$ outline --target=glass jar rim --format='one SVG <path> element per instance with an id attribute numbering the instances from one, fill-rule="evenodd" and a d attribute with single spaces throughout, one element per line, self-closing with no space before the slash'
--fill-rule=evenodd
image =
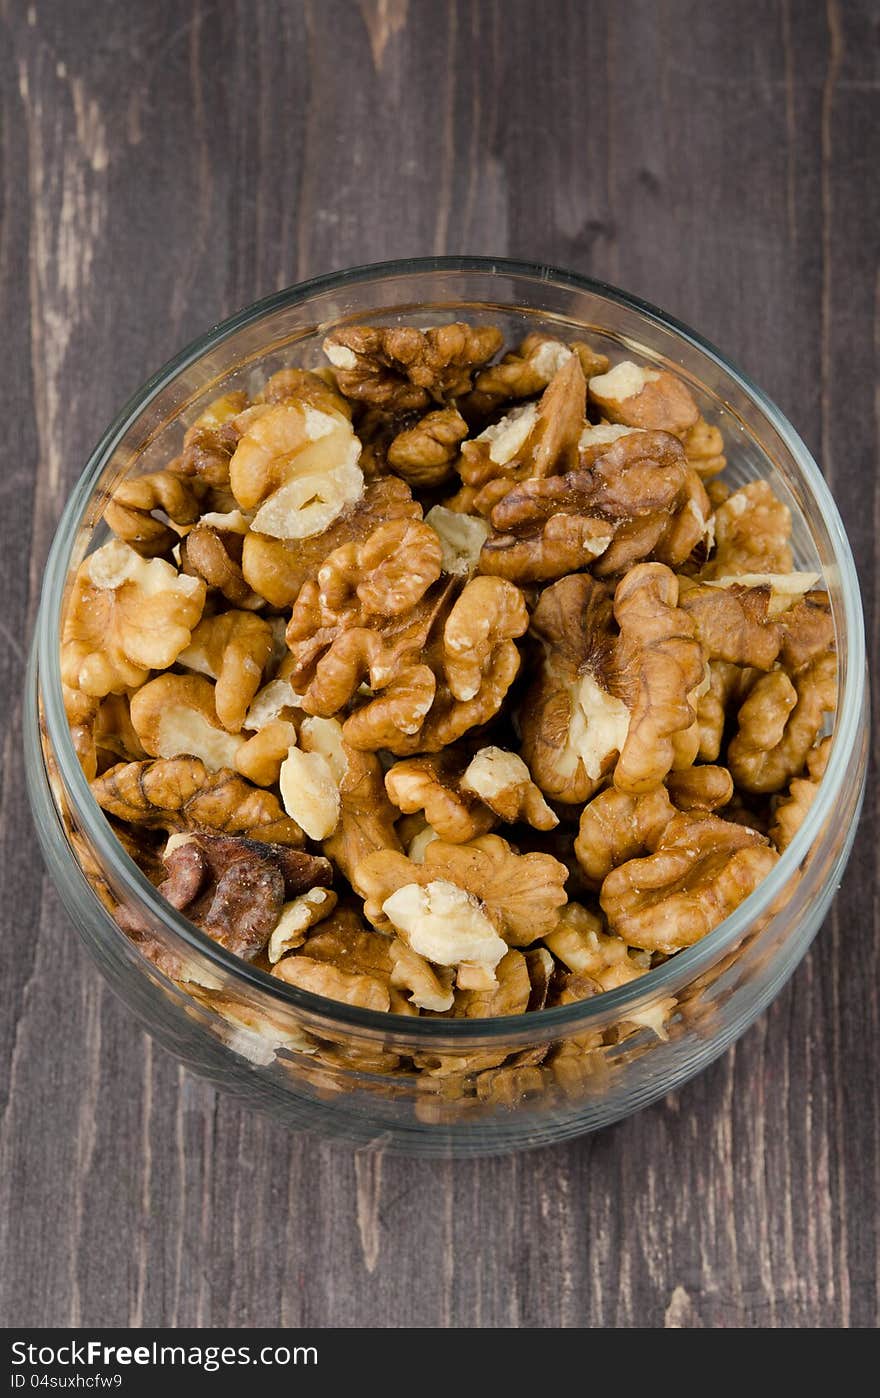
<path id="1" fill-rule="evenodd" d="M 324 275 L 290 286 L 243 308 L 199 336 L 172 357 L 134 393 L 98 441 L 61 514 L 46 563 L 38 628 L 37 661 L 48 735 L 59 774 L 82 829 L 99 857 L 113 867 L 123 889 L 186 945 L 232 979 L 291 1010 L 298 1009 L 357 1029 L 401 1034 L 414 1040 L 501 1038 L 534 1026 L 543 1038 L 583 1027 L 608 1014 L 621 1018 L 660 995 L 678 990 L 720 959 L 773 903 L 817 839 L 842 789 L 858 741 L 865 686 L 865 644 L 861 598 L 851 549 L 834 499 L 811 453 L 786 417 L 757 385 L 709 341 L 660 309 L 609 284 L 549 265 L 504 258 L 462 255 L 397 260 L 365 265 Z M 845 681 L 838 701 L 829 759 L 819 790 L 794 838 L 756 890 L 710 933 L 639 979 L 586 1000 L 532 1014 L 456 1020 L 403 1016 L 351 1006 L 299 989 L 248 964 L 213 941 L 163 899 L 118 840 L 90 788 L 75 751 L 63 704 L 59 644 L 62 606 L 73 546 L 103 470 L 134 420 L 170 382 L 227 339 L 273 313 L 346 286 L 430 273 L 475 273 L 542 282 L 599 297 L 636 312 L 666 331 L 671 331 L 715 363 L 768 420 L 793 457 L 812 498 L 821 509 L 840 576 L 848 654 Z"/>

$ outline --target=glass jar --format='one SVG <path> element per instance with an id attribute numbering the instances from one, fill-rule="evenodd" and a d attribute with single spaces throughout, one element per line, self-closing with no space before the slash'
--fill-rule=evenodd
<path id="1" fill-rule="evenodd" d="M 676 1088 L 722 1053 L 769 1004 L 799 962 L 824 918 L 850 852 L 864 788 L 868 733 L 863 621 L 855 567 L 836 507 L 811 455 L 777 407 L 700 337 L 657 311 L 609 287 L 554 269 L 479 258 L 439 258 L 354 269 L 290 288 L 243 311 L 187 347 L 136 394 L 99 442 L 66 508 L 50 553 L 27 681 L 25 738 L 30 794 L 44 856 L 67 910 L 105 978 L 151 1034 L 195 1071 L 291 1126 L 410 1153 L 478 1155 L 542 1145 L 603 1127 Z M 514 342 L 536 328 L 586 337 L 600 350 L 624 351 L 658 368 L 669 367 L 687 382 L 706 418 L 722 427 L 731 483 L 764 477 L 793 510 L 796 566 L 821 570 L 831 598 L 839 658 L 840 695 L 829 765 L 803 826 L 758 890 L 711 934 L 635 982 L 574 1004 L 525 1015 L 480 1020 L 412 1018 L 362 1010 L 298 990 L 233 957 L 165 903 L 119 843 L 89 790 L 75 753 L 63 707 L 59 663 L 60 622 L 70 579 L 86 552 L 106 536 L 101 514 L 109 493 L 124 476 L 157 469 L 176 453 L 184 429 L 221 391 L 254 386 L 279 367 L 318 364 L 320 339 L 343 323 L 436 323 L 457 318 L 493 322 Z M 112 913 L 121 904 L 152 929 L 148 955 L 121 930 Z"/>

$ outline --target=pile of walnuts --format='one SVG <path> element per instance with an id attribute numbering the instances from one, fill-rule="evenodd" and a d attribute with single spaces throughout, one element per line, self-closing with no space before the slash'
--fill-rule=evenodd
<path id="1" fill-rule="evenodd" d="M 728 491 L 721 433 L 702 418 L 688 385 L 667 370 L 608 360 L 585 344 L 533 333 L 504 357 L 498 329 L 457 323 L 430 328 L 354 326 L 326 338 L 327 367 L 276 372 L 253 399 L 231 391 L 204 410 L 165 469 L 123 481 L 105 507 L 111 538 L 83 561 L 71 592 L 61 641 L 65 696 L 74 742 L 97 799 L 126 847 L 168 900 L 219 943 L 291 985 L 369 1009 L 404 1015 L 499 1016 L 565 1004 L 629 982 L 708 933 L 757 887 L 797 831 L 824 771 L 838 674 L 830 606 L 816 575 L 793 571 L 789 510 L 762 480 Z M 122 908 L 118 920 L 153 955 L 149 931 Z M 485 1093 L 510 1091 L 493 1072 Z M 415 1065 L 442 1076 L 444 1060 Z"/>

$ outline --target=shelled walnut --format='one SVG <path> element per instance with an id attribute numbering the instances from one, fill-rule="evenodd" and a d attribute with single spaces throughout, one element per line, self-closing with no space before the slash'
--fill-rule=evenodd
<path id="1" fill-rule="evenodd" d="M 536 331 L 505 353 L 495 325 L 342 325 L 324 336 L 327 364 L 283 367 L 250 397 L 238 386 L 212 400 L 187 428 L 173 461 L 117 483 L 104 509 L 111 538 L 83 560 L 69 594 L 61 641 L 65 707 L 80 762 L 120 840 L 169 903 L 222 947 L 293 987 L 371 1011 L 468 1019 L 539 1012 L 640 982 L 646 997 L 613 1028 L 518 1052 L 422 1054 L 413 1064 L 427 1086 L 424 1113 L 476 1112 L 538 1092 L 579 1092 L 603 1047 L 633 1033 L 666 1033 L 674 1002 L 650 999 L 651 967 L 707 934 L 756 890 L 799 830 L 824 773 L 837 694 L 834 620 L 817 571 L 794 571 L 791 510 L 764 479 L 728 487 L 724 440 L 693 385 L 665 365 L 611 359 L 585 342 Z M 315 1091 L 331 1091 L 337 1069 L 372 1075 L 402 1071 L 396 1049 L 301 1035 Z M 171 975 L 139 915 L 117 907 L 118 922 Z"/>

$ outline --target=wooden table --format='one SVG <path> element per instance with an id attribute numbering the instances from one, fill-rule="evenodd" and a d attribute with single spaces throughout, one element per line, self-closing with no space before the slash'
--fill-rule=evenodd
<path id="1" fill-rule="evenodd" d="M 23 795 L 19 691 L 44 558 L 66 495 L 99 431 L 145 376 L 206 325 L 283 284 L 353 263 L 434 252 L 485 252 L 553 262 L 618 283 L 699 327 L 766 387 L 815 451 L 839 501 L 860 567 L 876 664 L 876 362 L 872 360 L 878 243 L 878 8 L 874 2 L 580 0 L 321 0 L 116 3 L 106 0 L 2 0 L 2 227 L 0 251 L 5 403 L 0 681 L 5 722 L 0 810 L 3 991 L 0 1013 L 0 1322 L 10 1325 L 863 1326 L 878 1322 L 880 1081 L 875 792 L 871 786 L 857 848 L 830 919 L 792 983 L 734 1051 L 675 1096 L 597 1137 L 523 1157 L 451 1164 L 384 1159 L 289 1135 L 190 1077 L 141 1033 L 95 976 L 42 870 Z"/>

